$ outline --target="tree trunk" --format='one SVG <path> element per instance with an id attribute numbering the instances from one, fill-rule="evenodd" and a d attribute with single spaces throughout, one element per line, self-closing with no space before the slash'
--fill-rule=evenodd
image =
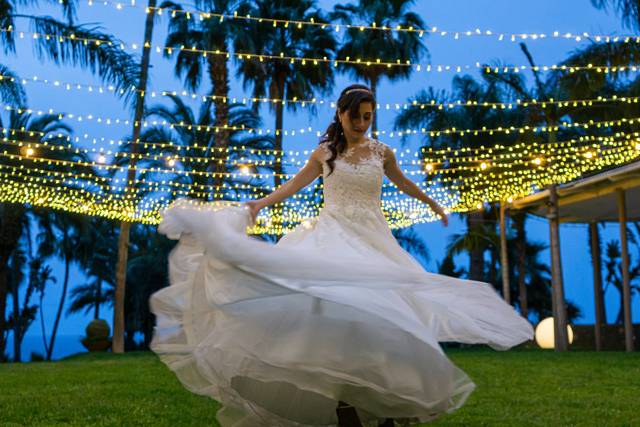
<path id="1" fill-rule="evenodd" d="M 506 206 L 504 201 L 500 201 L 500 253 L 502 277 L 503 298 L 507 304 L 511 304 L 510 287 L 510 279 L 509 275 L 510 271 L 509 266 L 507 242 L 506 213 Z"/>
<path id="2" fill-rule="evenodd" d="M 499 258 L 499 254 L 495 248 L 491 248 L 489 252 L 490 256 L 490 261 L 488 274 L 490 281 L 494 286 L 495 288 L 499 288 L 497 273 L 498 273 L 499 264 L 498 260 Z"/>
<path id="3" fill-rule="evenodd" d="M 94 310 L 94 319 L 99 319 L 99 313 L 101 296 L 102 288 L 102 280 L 98 279 L 97 283 L 96 296 L 96 300 Z"/>
<path id="4" fill-rule="evenodd" d="M 124 302 L 126 287 L 126 272 L 128 259 L 129 239 L 131 222 L 121 221 L 120 232 L 118 242 L 118 256 L 116 270 L 116 286 L 114 296 L 113 333 L 112 336 L 112 353 L 124 353 L 124 333 L 125 323 Z"/>
<path id="5" fill-rule="evenodd" d="M 209 55 L 208 60 L 209 73 L 212 87 L 213 88 L 215 112 L 214 126 L 217 127 L 213 153 L 213 168 L 214 176 L 213 180 L 214 190 L 213 199 L 223 199 L 223 191 L 222 185 L 225 183 L 226 163 L 228 155 L 226 149 L 229 144 L 230 133 L 229 129 L 219 130 L 229 123 L 229 109 L 227 100 L 229 92 L 228 64 L 225 56 Z"/>
<path id="6" fill-rule="evenodd" d="M 140 137 L 141 123 L 144 111 L 144 94 L 147 88 L 148 73 L 150 61 L 150 54 L 154 22 L 156 0 L 149 0 L 145 25 L 143 51 L 141 65 L 141 71 L 135 108 L 131 149 L 132 154 L 127 172 L 127 187 L 134 188 L 136 175 L 135 167 L 136 163 L 135 155 L 139 149 L 138 145 Z M 124 301 L 126 285 L 126 273 L 128 254 L 130 223 L 126 221 L 121 221 L 118 245 L 118 257 L 116 269 L 116 283 L 114 300 L 112 353 L 124 353 L 124 332 L 125 327 L 124 312 Z"/>
<path id="7" fill-rule="evenodd" d="M 8 291 L 8 281 L 7 279 L 9 258 L 15 249 L 22 234 L 22 217 L 26 211 L 23 205 L 18 205 L 3 203 L 0 207 L 0 212 L 2 216 L 0 218 L 0 362 L 4 359 L 6 344 L 5 340 L 6 324 L 5 314 Z"/>
<path id="8" fill-rule="evenodd" d="M 282 185 L 283 179 L 283 166 L 282 164 L 284 155 L 283 148 L 284 104 L 281 102 L 276 103 L 275 143 L 274 150 L 275 148 L 274 177 L 274 188 L 277 189 Z M 276 230 L 275 234 L 277 241 L 282 235 L 282 231 L 284 227 L 284 201 L 273 206 L 272 213 L 272 223 Z M 274 96 L 274 98 L 285 100 L 285 75 L 281 73 L 276 76 L 277 88 L 277 92 Z"/>
<path id="9" fill-rule="evenodd" d="M 282 163 L 284 155 L 282 151 L 283 147 L 283 132 L 284 110 L 284 105 L 281 101 L 276 104 L 276 121 L 275 125 L 276 129 L 275 141 L 276 159 L 274 167 L 275 174 L 274 179 L 274 183 L 276 188 L 282 184 L 282 178 L 283 168 Z M 275 95 L 276 98 L 285 99 L 285 76 L 281 74 L 277 76 L 277 92 Z"/>
<path id="10" fill-rule="evenodd" d="M 623 325 L 623 315 L 624 299 L 623 294 L 621 289 L 620 291 L 620 303 L 619 308 L 620 306 L 618 313 L 616 317 L 615 324 Z"/>
<path id="11" fill-rule="evenodd" d="M 14 355 L 13 362 L 21 362 L 21 333 L 20 322 L 21 318 L 20 314 L 19 295 L 19 283 L 13 283 L 12 295 L 14 323 L 13 330 L 13 337 Z"/>
<path id="12" fill-rule="evenodd" d="M 0 362 L 6 361 L 4 359 L 6 342 L 5 341 L 5 330 L 6 326 L 5 315 L 6 308 L 7 286 L 7 273 L 6 269 L 0 266 Z"/>
<path id="13" fill-rule="evenodd" d="M 43 342 L 43 346 L 45 351 L 45 354 L 48 354 L 49 350 L 48 349 L 48 344 L 46 338 L 46 330 L 44 320 L 44 307 L 43 303 L 44 291 L 40 293 L 39 304 L 39 311 L 41 322 L 41 334 Z"/>
<path id="14" fill-rule="evenodd" d="M 70 251 L 65 251 L 65 270 L 64 277 L 62 294 L 60 300 L 49 344 L 48 346 L 46 359 L 50 361 L 52 357 L 57 331 L 66 298 L 69 277 L 70 261 L 71 256 Z M 68 234 L 66 229 L 64 235 L 64 239 L 63 244 L 68 244 Z"/>
<path id="15" fill-rule="evenodd" d="M 479 245 L 477 245 L 471 249 L 469 253 L 470 258 L 469 279 L 479 281 L 484 281 L 484 249 Z M 467 226 L 469 231 L 479 235 L 483 217 L 480 211 L 469 212 L 467 216 Z"/>
<path id="16" fill-rule="evenodd" d="M 377 104 L 377 89 L 379 78 L 377 75 L 371 75 L 369 81 L 369 85 Z M 374 106 L 375 111 L 374 111 L 372 123 L 371 128 L 371 132 L 374 139 L 379 139 L 378 130 L 378 125 L 377 121 L 378 113 Z"/>
<path id="17" fill-rule="evenodd" d="M 24 299 L 22 305 L 21 313 L 26 313 L 29 307 L 35 288 L 32 272 L 32 263 L 34 260 L 32 240 L 30 223 L 27 221 L 25 232 L 25 237 L 28 243 L 28 253 L 29 273 L 29 277 Z M 20 327 L 18 331 L 18 352 L 20 358 L 21 356 L 21 345 L 27 330 L 30 324 L 25 322 L 19 326 Z"/>

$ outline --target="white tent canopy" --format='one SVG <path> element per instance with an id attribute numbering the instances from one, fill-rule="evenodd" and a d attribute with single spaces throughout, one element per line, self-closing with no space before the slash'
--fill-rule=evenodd
<path id="1" fill-rule="evenodd" d="M 640 220 L 640 161 L 592 176 L 557 186 L 556 191 L 558 195 L 559 222 L 589 223 L 593 221 L 600 222 L 619 222 L 619 212 L 617 208 L 617 189 L 625 190 L 627 220 L 634 221 Z M 510 206 L 514 209 L 532 208 L 531 214 L 547 217 L 547 208 L 546 204 L 549 200 L 550 189 L 542 191 L 514 201 Z"/>

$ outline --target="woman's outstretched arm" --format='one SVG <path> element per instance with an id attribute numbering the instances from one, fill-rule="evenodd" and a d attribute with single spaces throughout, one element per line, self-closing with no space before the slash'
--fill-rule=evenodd
<path id="1" fill-rule="evenodd" d="M 448 226 L 448 219 L 444 209 L 440 206 L 432 199 L 425 194 L 415 183 L 404 175 L 398 164 L 394 153 L 392 149 L 386 146 L 385 154 L 384 167 L 386 176 L 397 186 L 400 191 L 429 205 L 429 206 L 441 219 L 444 225 Z"/>
<path id="2" fill-rule="evenodd" d="M 322 166 L 324 151 L 320 148 L 316 148 L 312 153 L 305 164 L 292 179 L 286 182 L 267 196 L 256 200 L 245 203 L 250 209 L 252 221 L 254 222 L 260 209 L 278 203 L 295 194 L 315 180 L 322 172 Z"/>

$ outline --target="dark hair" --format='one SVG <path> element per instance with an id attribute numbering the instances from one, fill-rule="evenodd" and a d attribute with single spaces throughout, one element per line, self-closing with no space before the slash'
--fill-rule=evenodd
<path id="1" fill-rule="evenodd" d="M 349 86 L 342 91 L 336 104 L 337 106 L 333 121 L 328 127 L 320 140 L 320 144 L 325 143 L 331 152 L 331 157 L 327 160 L 330 170 L 329 175 L 334 171 L 334 162 L 338 155 L 338 153 L 342 153 L 346 148 L 347 142 L 338 115 L 348 110 L 351 117 L 359 115 L 360 104 L 365 103 L 371 103 L 375 110 L 376 102 L 372 92 L 367 86 L 360 84 L 355 84 Z"/>

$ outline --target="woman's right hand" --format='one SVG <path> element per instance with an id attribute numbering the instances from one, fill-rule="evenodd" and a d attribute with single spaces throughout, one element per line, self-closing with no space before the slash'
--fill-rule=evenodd
<path id="1" fill-rule="evenodd" d="M 259 198 L 258 200 L 254 200 L 246 202 L 245 204 L 248 208 L 250 213 L 251 221 L 252 225 L 254 225 L 259 211 L 263 208 L 262 204 Z"/>
<path id="2" fill-rule="evenodd" d="M 432 208 L 435 212 L 440 218 L 442 222 L 445 227 L 448 226 L 448 219 L 447 215 L 445 211 L 441 206 L 437 205 L 436 205 Z"/>

